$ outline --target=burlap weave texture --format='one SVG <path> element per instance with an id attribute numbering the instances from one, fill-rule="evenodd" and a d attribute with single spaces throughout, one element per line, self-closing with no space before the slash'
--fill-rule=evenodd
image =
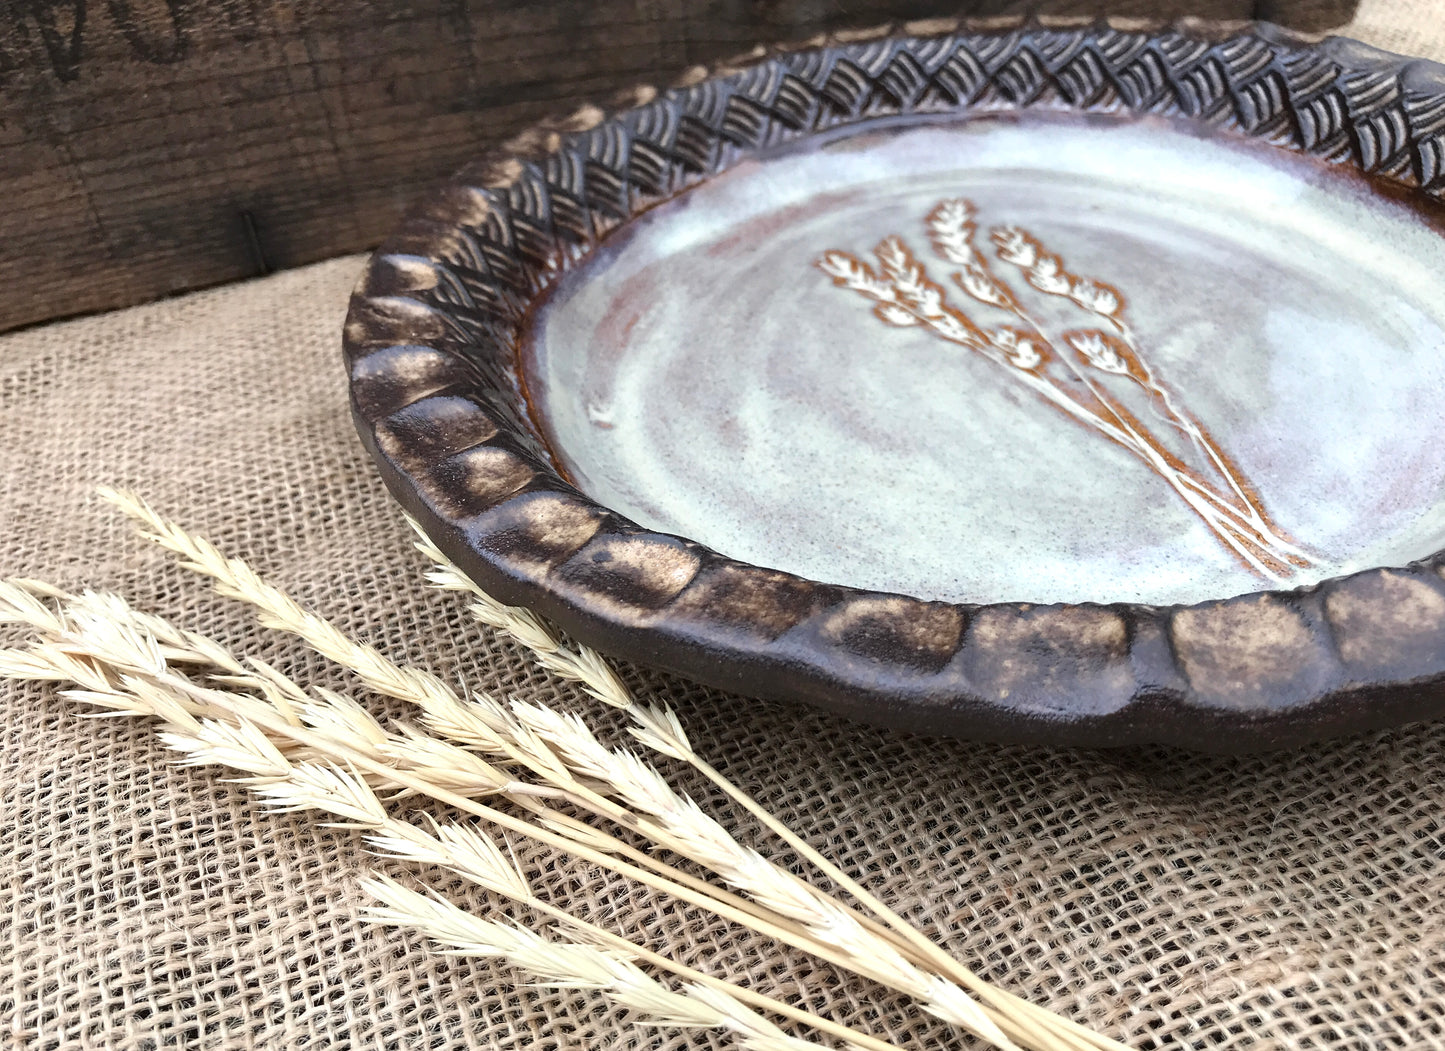
<path id="1" fill-rule="evenodd" d="M 1139 1047 L 1445 1048 L 1445 783 L 1440 764 L 1445 725 L 1416 726 L 1284 754 L 1225 760 L 1158 750 L 1096 753 L 1003 748 L 886 734 L 799 709 L 733 698 L 638 669 L 624 669 L 638 693 L 674 704 L 701 752 L 993 981 Z M 374 869 L 407 874 L 367 856 L 355 835 L 319 829 L 308 817 L 270 815 L 210 771 L 177 769 L 143 724 L 89 718 L 47 689 L 4 685 L 0 765 L 0 1038 L 22 1048 L 288 1047 L 439 1048 L 722 1046 L 710 1036 L 641 1029 L 595 998 L 535 991 L 508 968 L 431 956 L 422 937 L 363 925 L 357 879 Z M 403 522 L 359 446 L 347 416 L 337 334 L 361 259 L 350 258 L 115 314 L 17 333 L 0 340 L 0 571 L 115 590 L 314 684 L 354 690 L 355 683 L 297 645 L 256 628 L 248 611 L 219 599 L 140 541 L 92 495 L 99 482 L 130 486 L 386 653 L 481 688 L 595 710 L 466 619 L 458 600 L 426 589 Z M 910 1047 L 950 1046 L 940 1026 L 871 988 L 592 871 L 514 842 L 547 895 L 622 932 L 725 975 L 790 994 Z M 1445 57 L 1439 4 L 1366 5 L 1355 33 L 1399 49 Z M 454 881 L 442 887 L 482 910 L 497 906 Z M 759 843 L 750 825 L 724 806 L 719 813 Z"/>

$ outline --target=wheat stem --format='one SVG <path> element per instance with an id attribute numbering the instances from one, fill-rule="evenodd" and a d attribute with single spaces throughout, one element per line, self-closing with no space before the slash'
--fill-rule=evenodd
<path id="1" fill-rule="evenodd" d="M 692 764 L 735 802 L 842 888 L 904 940 L 922 962 L 951 977 L 986 1003 L 992 1004 L 1002 1012 L 1016 1013 L 1031 1039 L 1047 1047 L 1046 1030 L 1063 1039 L 1074 1038 L 1085 1043 L 1068 1046 L 1087 1046 L 1105 1051 L 1127 1051 L 1125 1046 L 994 986 L 963 965 L 786 825 L 724 775 L 698 756 Z"/>
<path id="2" fill-rule="evenodd" d="M 573 802 L 598 815 L 630 828 L 636 824 L 631 813 L 570 776 L 564 765 L 551 761 L 536 747 L 520 749 L 492 725 L 483 725 L 445 682 L 423 671 L 396 666 L 372 647 L 356 643 L 329 622 L 307 610 L 279 588 L 270 585 L 241 560 L 227 558 L 209 542 L 167 520 L 134 495 L 103 488 L 101 495 L 147 528 L 144 536 L 183 558 L 183 566 L 211 578 L 223 596 L 243 601 L 259 610 L 263 625 L 294 634 L 332 661 L 355 672 L 367 685 L 381 693 L 416 705 L 444 729 L 463 730 L 471 744 L 507 757 L 561 788 Z M 767 914 L 746 901 L 634 850 L 615 837 L 607 837 L 606 848 L 717 901 L 725 899 L 734 908 L 765 920 Z M 605 662 L 589 651 L 588 655 L 575 654 L 564 664 L 595 696 L 614 699 L 628 695 Z M 509 633 L 552 654 L 565 652 L 546 628 L 526 611 L 506 607 Z M 515 733 L 522 730 L 499 708 L 489 716 Z M 593 830 L 589 838 L 595 848 L 602 834 Z"/>
<path id="3" fill-rule="evenodd" d="M 513 801 L 531 813 L 542 826 L 558 832 L 574 841 L 587 844 L 628 861 L 729 904 L 735 908 L 765 919 L 772 915 L 768 909 L 745 897 L 671 865 L 611 834 L 546 805 L 539 800 L 517 795 Z"/>
<path id="4" fill-rule="evenodd" d="M 585 930 L 588 936 L 633 953 L 639 958 L 659 968 L 665 968 L 680 977 L 718 989 L 751 1006 L 787 1017 L 871 1051 L 894 1051 L 894 1045 L 863 1032 L 747 988 L 729 983 L 676 962 L 603 929 L 589 924 L 561 908 L 539 900 L 528 903 L 539 911 L 570 926 Z"/>
<path id="5" fill-rule="evenodd" d="M 228 558 L 203 538 L 195 536 L 163 518 L 138 497 L 108 489 L 100 494 L 147 527 L 146 537 L 183 558 L 185 567 L 212 578 L 221 594 L 247 602 L 261 611 L 263 625 L 295 634 L 329 659 L 356 672 L 369 686 L 381 693 L 416 704 L 429 714 L 451 719 L 465 706 L 447 684 L 425 672 L 396 666 L 373 648 L 353 642 L 330 623 L 303 608 L 281 590 L 267 583 L 241 560 Z M 566 651 L 528 611 L 502 606 L 469 583 L 479 602 L 504 617 L 510 634 L 549 655 L 566 654 L 570 676 L 583 682 L 591 693 L 616 704 L 631 697 L 607 664 L 593 651 Z M 550 762 L 539 763 L 537 749 L 518 750 L 498 734 L 489 732 L 475 742 L 501 752 L 562 787 L 572 799 L 590 811 L 629 827 L 636 825 L 631 813 L 567 775 L 566 769 Z M 719 890 L 649 858 L 644 864 L 671 880 L 710 894 L 713 901 L 719 901 Z M 731 906 L 761 919 L 767 914 L 729 894 Z M 638 853 L 614 838 L 608 848 L 635 859 Z M 455 587 L 463 577 L 458 573 L 439 585 Z M 435 559 L 445 558 L 433 548 L 425 552 Z M 691 750 L 684 737 L 675 743 Z"/>
<path id="6" fill-rule="evenodd" d="M 576 929 L 592 942 L 601 942 L 694 983 L 707 986 L 720 993 L 761 1010 L 776 1013 L 875 1051 L 889 1051 L 893 1046 L 871 1036 L 798 1007 L 707 974 L 670 959 L 581 918 L 534 895 L 515 861 L 511 862 L 478 830 L 438 825 L 436 835 L 429 835 L 412 825 L 387 816 L 386 822 L 362 826 L 379 834 L 372 836 L 372 843 L 390 855 L 422 863 L 439 863 L 483 886 Z M 472 848 L 457 851 L 456 843 Z"/>
<path id="7" fill-rule="evenodd" d="M 552 780 L 588 808 L 628 825 L 630 816 L 614 803 L 567 775 L 567 771 L 509 720 L 505 711 L 486 697 L 471 697 L 465 702 L 444 681 L 424 670 L 396 665 L 372 646 L 357 643 L 325 619 L 305 609 L 287 593 L 263 580 L 244 560 L 228 558 L 204 537 L 193 535 L 163 517 L 136 495 L 102 486 L 100 496 L 145 527 L 141 535 L 179 556 L 183 567 L 212 579 L 217 593 L 253 606 L 263 626 L 296 635 L 326 658 L 356 674 L 366 686 L 386 696 L 416 705 L 434 728 L 443 728 L 467 743 L 514 762 L 546 780 Z"/>
<path id="8" fill-rule="evenodd" d="M 723 918 L 809 952 L 821 958 L 886 985 L 890 977 L 866 961 L 849 957 L 811 936 L 797 924 L 784 919 L 776 921 L 761 919 L 677 882 L 616 858 L 604 852 L 533 823 L 432 784 L 407 772 L 385 767 L 364 754 L 302 728 L 291 727 L 283 721 L 257 718 L 264 729 L 290 735 L 300 742 L 320 749 L 330 747 L 337 748 L 337 758 L 382 776 L 390 776 L 403 786 L 512 832 L 527 836 L 543 844 L 572 854 L 580 859 L 611 870 L 655 890 L 668 894 L 692 905 L 708 909 Z"/>
<path id="9" fill-rule="evenodd" d="M 412 732 L 387 733 L 353 701 L 326 690 L 320 703 L 308 697 L 299 686 L 268 665 L 253 659 L 250 663 L 266 674 L 224 675 L 218 679 L 231 687 L 261 688 L 274 683 L 278 688 L 262 692 L 274 707 L 282 693 L 290 695 L 291 705 L 281 714 L 296 727 L 303 724 L 292 717 L 297 707 L 306 713 L 306 726 L 392 770 L 399 760 L 431 782 L 468 795 L 504 794 L 573 839 L 624 857 L 655 872 L 766 921 L 768 910 L 637 850 L 620 839 L 544 805 L 538 797 L 538 788 L 505 778 L 462 748 Z M 140 614 L 117 596 L 89 593 L 78 598 L 57 590 L 50 593 L 76 609 L 100 608 L 102 620 L 131 625 L 138 634 L 106 639 L 105 660 L 122 675 L 146 677 L 151 686 L 196 719 L 232 713 L 215 705 L 219 694 L 155 662 L 154 648 L 143 637 L 152 628 L 171 639 L 178 634 L 166 621 Z M 63 651 L 53 652 L 49 662 L 15 653 L 0 665 L 13 676 L 58 681 L 83 677 L 95 695 L 84 698 L 99 704 L 112 684 L 90 664 L 72 658 L 95 654 L 96 638 L 76 629 L 63 611 L 58 616 L 13 583 L 0 581 L 0 621 L 20 622 L 57 635 L 71 660 L 57 665 Z M 213 642 L 188 632 L 205 646 L 182 653 L 183 658 L 217 663 L 226 668 L 243 666 Z M 620 814 L 629 826 L 633 815 L 609 801 L 601 813 L 578 795 L 559 790 L 555 793 L 606 818 Z M 295 742 L 280 736 L 275 745 L 304 756 L 310 749 L 295 750 Z M 386 789 L 403 787 L 396 779 L 369 772 Z M 256 699 L 233 695 L 237 704 L 256 705 Z M 244 713 L 255 720 L 254 706 Z"/>
<path id="10" fill-rule="evenodd" d="M 640 1012 L 649 1024 L 729 1029 L 737 1035 L 744 1047 L 759 1051 L 816 1049 L 819 1045 L 789 1035 L 761 1017 L 741 1007 L 735 989 L 721 989 L 711 982 L 697 982 L 675 992 L 643 972 L 633 961 L 635 946 L 614 954 L 585 943 L 548 940 L 524 928 L 480 919 L 434 893 L 420 894 L 384 877 L 362 882 L 362 887 L 387 907 L 367 909 L 363 916 L 374 922 L 417 927 L 434 940 L 453 947 L 446 954 L 500 958 L 540 978 L 542 983 L 561 989 L 600 989 L 623 1005 Z M 849 1042 L 861 1047 L 893 1049 L 888 1045 L 848 1029 Z"/>
<path id="11" fill-rule="evenodd" d="M 366 746 L 322 731 L 292 725 L 281 715 L 254 698 L 196 685 L 183 677 L 161 668 L 148 669 L 144 677 L 134 673 L 133 656 L 116 654 L 111 656 L 121 661 L 122 686 L 143 686 L 150 678 L 153 691 L 180 691 L 239 721 L 250 723 L 272 737 L 285 737 L 347 767 L 430 798 L 614 872 L 694 906 L 704 908 L 729 921 L 799 949 L 886 986 L 897 982 L 897 974 L 871 960 L 840 950 L 809 933 L 803 926 L 785 917 L 769 918 L 735 907 L 715 896 L 618 859 L 603 851 L 487 805 L 376 758 Z M 194 734 L 194 718 L 169 714 L 167 718 Z M 103 703 L 103 699 L 80 690 L 66 694 L 74 699 Z M 1013 1045 L 1005 1039 L 998 1045 L 1007 1049 Z"/>
<path id="12" fill-rule="evenodd" d="M 191 536 L 132 495 L 105 489 L 101 494 L 144 525 L 147 537 L 181 556 L 186 567 L 216 579 L 219 593 L 256 605 L 263 624 L 299 635 L 325 656 L 356 671 L 373 689 L 421 705 L 434 729 L 474 735 L 467 743 L 495 748 L 547 779 L 576 786 L 587 808 L 596 812 L 608 804 L 600 796 L 588 792 L 531 739 L 518 748 L 514 739 L 523 729 L 514 721 L 492 725 L 504 717 L 493 705 L 471 713 L 444 683 L 425 672 L 397 667 L 373 648 L 354 643 L 332 625 L 304 609 L 283 592 L 267 584 L 241 560 L 226 558 L 204 539 Z M 1038 1047 L 1075 1046 L 1070 1037 L 1061 1045 L 1049 1043 L 1036 1018 L 1050 1018 L 1043 1028 L 1057 1033 L 1074 1029 L 1051 1014 L 1015 998 L 1003 999 L 1014 1012 L 981 1008 L 949 980 L 915 971 L 918 949 L 899 957 L 898 933 L 884 930 L 841 908 L 805 883 L 813 905 L 831 909 L 815 932 L 833 935 L 839 922 L 877 958 L 865 968 L 858 966 L 859 946 L 843 942 L 841 955 L 797 923 L 801 913 L 764 915 L 717 898 L 718 888 L 702 891 L 657 872 L 655 863 L 645 867 L 610 858 L 611 867 L 637 879 L 639 873 L 652 875 L 666 891 L 740 923 L 769 932 L 824 958 L 920 998 L 927 1009 L 975 1031 L 1005 1049 L 1013 1047 L 1010 1034 Z M 533 615 L 505 617 L 509 627 L 519 622 L 523 630 L 512 633 L 548 658 L 543 664 L 559 665 L 593 694 L 611 704 L 630 707 L 640 727 L 634 732 L 665 752 L 684 758 L 692 751 L 674 716 L 635 705 L 604 661 L 591 650 L 565 651 Z M 699 844 L 679 826 L 639 825 L 614 808 L 603 815 L 648 833 L 683 853 Z M 940 955 L 949 965 L 944 973 L 969 975 L 968 982 L 990 990 L 992 1000 L 1002 995 L 934 947 L 924 957 L 926 967 L 937 968 Z M 570 848 L 591 851 L 598 864 L 610 864 L 594 833 L 583 843 L 567 837 Z M 763 866 L 749 864 L 748 871 L 797 879 L 763 859 Z M 458 575 L 437 582 L 440 586 L 480 591 Z M 478 594 L 479 606 L 493 619 L 499 604 Z M 702 896 L 706 903 L 688 896 L 689 892 Z M 475 805 L 463 808 L 479 813 Z"/>
<path id="13" fill-rule="evenodd" d="M 386 814 L 374 787 L 350 771 L 366 769 L 386 785 L 404 784 L 419 793 L 457 805 L 461 800 L 412 775 L 383 766 L 355 743 L 290 724 L 257 698 L 200 686 L 169 670 L 138 672 L 131 661 L 118 652 L 91 658 L 111 670 L 118 681 L 104 680 L 103 688 L 63 691 L 71 699 L 123 707 L 128 713 L 161 718 L 159 734 L 168 747 L 186 754 L 185 765 L 222 764 L 246 775 L 245 780 L 275 808 L 320 807 L 341 818 L 341 826 L 388 833 L 392 842 L 417 842 L 425 833 Z M 433 854 L 456 872 L 627 952 L 694 982 L 763 1010 L 773 1011 L 874 1051 L 892 1051 L 892 1045 L 813 1013 L 700 972 L 630 942 L 532 895 L 519 875 L 508 879 L 443 853 L 436 838 L 431 839 Z M 305 744 L 310 754 L 324 756 L 343 767 L 323 767 L 313 759 L 294 761 L 275 746 L 273 734 Z M 174 704 L 177 693 L 193 698 L 195 710 L 211 714 L 194 717 Z M 46 679 L 65 680 L 72 669 L 64 664 L 50 666 Z M 0 653 L 0 673 L 11 675 L 14 670 Z M 45 662 L 45 650 L 35 645 L 36 661 Z M 213 716 L 219 711 L 230 718 L 224 722 Z M 538 830 L 517 828 L 529 835 Z"/>
<path id="14" fill-rule="evenodd" d="M 320 807 L 340 817 L 345 827 L 364 828 L 414 843 L 426 834 L 387 815 L 375 790 L 359 779 L 312 762 L 291 762 L 253 721 L 264 708 L 253 698 L 228 696 L 224 704 L 216 704 L 222 692 L 196 687 L 194 697 L 204 698 L 210 708 L 231 708 L 234 722 L 177 717 L 168 700 L 172 692 L 186 688 L 171 671 L 151 683 L 132 676 L 133 666 L 119 665 L 121 681 L 115 692 L 127 692 L 141 702 L 145 714 L 164 718 L 159 734 L 167 745 L 186 754 L 185 765 L 222 765 L 245 774 L 250 786 L 277 808 Z M 796 1007 L 738 987 L 667 959 L 535 898 L 520 874 L 494 849 L 470 853 L 481 865 L 444 851 L 445 843 L 432 836 L 432 851 L 453 870 L 490 889 L 566 921 L 595 938 L 670 970 L 731 1000 L 740 998 L 877 1051 L 888 1051 L 890 1045 Z M 762 1033 L 776 1038 L 780 1031 L 760 1019 L 728 1011 L 733 1026 L 748 1040 Z M 760 1044 L 756 1047 L 782 1047 L 793 1044 Z M 480 837 L 471 833 L 469 843 L 480 843 Z"/>
<path id="15" fill-rule="evenodd" d="M 1103 1048 L 1120 1051 L 1124 1046 L 994 987 L 958 962 L 784 824 L 694 751 L 670 709 L 654 709 L 638 704 L 614 674 L 606 681 L 610 696 L 617 699 L 620 688 L 622 702 L 608 701 L 631 712 L 641 725 L 633 734 L 667 755 L 690 764 L 771 831 L 888 925 L 874 930 L 879 934 L 895 934 L 897 948 L 914 950 L 915 959 L 950 976 L 984 1000 L 1023 1016 L 1021 1031 L 1014 1034 L 1048 1047 L 1045 1029 L 1069 1041 L 1065 1046 Z M 428 577 L 434 585 L 445 590 L 465 591 L 474 596 L 473 610 L 486 610 L 478 619 L 535 652 L 538 638 L 546 649 L 556 649 L 560 643 L 530 611 L 500 603 L 472 581 L 409 519 L 418 538 L 414 545 L 438 567 Z M 579 647 L 582 654 L 596 657 L 588 664 L 607 668 L 604 660 L 588 648 Z"/>

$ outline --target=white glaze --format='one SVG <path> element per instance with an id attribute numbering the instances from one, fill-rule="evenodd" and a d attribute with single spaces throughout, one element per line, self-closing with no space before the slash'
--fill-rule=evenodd
<path id="1" fill-rule="evenodd" d="M 889 233 L 926 250 L 921 221 L 937 200 L 965 195 L 979 206 L 981 224 L 1024 224 L 1076 271 L 1120 287 L 1154 370 L 1182 397 L 1259 491 L 1276 522 L 1313 553 L 1316 562 L 1290 582 L 1304 584 L 1358 568 L 1411 561 L 1445 545 L 1445 459 L 1437 436 L 1445 419 L 1445 242 L 1413 212 L 1283 152 L 1146 124 L 988 120 L 855 135 L 818 148 L 745 163 L 645 215 L 562 283 L 537 316 L 527 367 L 529 388 L 554 448 L 584 492 L 649 527 L 690 537 L 732 557 L 832 582 L 956 601 L 1199 601 L 1266 587 L 1135 457 L 1045 407 L 988 361 L 913 328 L 885 328 L 862 299 L 837 288 L 813 264 L 829 248 L 865 257 Z"/>

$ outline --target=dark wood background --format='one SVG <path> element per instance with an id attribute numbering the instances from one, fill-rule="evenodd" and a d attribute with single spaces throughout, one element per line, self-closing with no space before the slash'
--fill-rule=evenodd
<path id="1" fill-rule="evenodd" d="M 1262 18 L 1307 29 L 1326 29 L 1348 20 L 1356 0 L 1147 0 L 943 3 L 915 0 L 315 0 L 0 0 L 0 329 L 134 303 L 370 247 L 383 238 L 409 200 L 479 151 L 546 116 L 638 83 L 668 83 L 689 66 L 733 55 L 762 40 L 799 39 L 825 29 L 954 14 L 1109 12 L 1150 17 Z"/>

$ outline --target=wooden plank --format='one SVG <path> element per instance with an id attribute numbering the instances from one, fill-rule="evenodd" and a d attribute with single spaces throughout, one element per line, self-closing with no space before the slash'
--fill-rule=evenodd
<path id="1" fill-rule="evenodd" d="M 576 101 L 602 97 L 631 84 L 668 82 L 689 65 L 717 60 L 764 39 L 799 38 L 826 29 L 959 12 L 959 5 L 926 0 L 573 0 L 390 0 L 384 3 L 332 0 L 0 0 L 0 321 L 0 329 L 123 305 L 371 247 L 390 229 L 409 200 L 492 143 Z M 1124 0 L 1106 5 L 1113 12 L 1154 16 L 1248 17 L 1257 0 Z M 1317 28 L 1347 20 L 1355 0 L 1272 0 L 1275 20 Z M 1098 2 L 1065 0 L 1047 4 L 978 0 L 963 13 L 993 14 L 1027 9 L 1094 12 Z"/>

